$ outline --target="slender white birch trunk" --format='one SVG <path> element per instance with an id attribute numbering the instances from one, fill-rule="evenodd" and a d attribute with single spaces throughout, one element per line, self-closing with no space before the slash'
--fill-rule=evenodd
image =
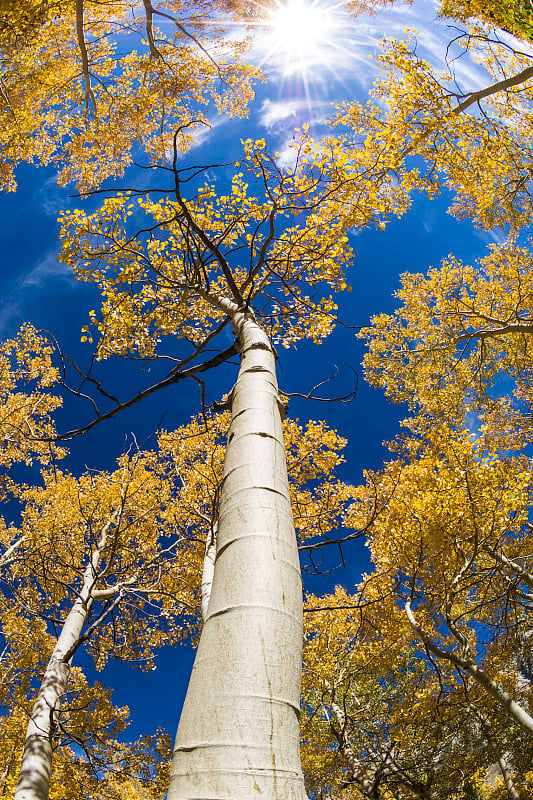
<path id="1" fill-rule="evenodd" d="M 48 796 L 53 753 L 52 740 L 60 711 L 61 701 L 67 689 L 71 660 L 69 655 L 79 640 L 93 602 L 93 592 L 96 574 L 102 551 L 106 543 L 108 531 L 116 516 L 114 514 L 102 530 L 99 541 L 85 570 L 82 589 L 67 616 L 56 644 L 46 667 L 41 685 L 38 691 L 26 733 L 18 781 L 13 800 L 47 800 Z"/>
<path id="2" fill-rule="evenodd" d="M 508 793 L 511 800 L 520 800 L 520 797 L 513 783 L 510 771 L 505 757 L 496 741 L 491 735 L 490 730 L 490 726 L 483 721 L 481 721 L 482 729 L 488 743 L 496 758 Z"/>
<path id="3" fill-rule="evenodd" d="M 353 780 L 358 783 L 365 793 L 370 797 L 374 797 L 378 800 L 382 800 L 383 795 L 372 779 L 368 776 L 366 767 L 358 760 L 354 751 L 349 742 L 346 732 L 346 716 L 343 710 L 335 703 L 333 690 L 327 685 L 328 692 L 330 693 L 330 701 L 331 709 L 335 717 L 339 729 L 340 743 L 340 749 L 352 773 Z"/>
<path id="4" fill-rule="evenodd" d="M 70 669 L 70 662 L 64 658 L 79 639 L 88 614 L 87 605 L 78 597 L 66 619 L 55 647 L 46 667 L 41 685 L 36 698 L 26 733 L 20 771 L 14 800 L 47 800 L 49 792 L 49 786 L 52 763 L 52 740 L 60 708 L 62 698 L 66 691 Z"/>
<path id="5" fill-rule="evenodd" d="M 211 526 L 207 536 L 203 565 L 201 588 L 201 601 L 202 621 L 206 620 L 213 582 L 216 554 L 217 521 Z"/>
<path id="6" fill-rule="evenodd" d="M 289 493 L 273 349 L 266 335 L 248 314 L 232 309 L 233 328 L 241 347 L 241 368 L 232 395 L 232 416 L 220 496 L 215 570 L 207 613 L 177 733 L 168 800 L 306 800 L 299 754 L 299 712 L 302 645 L 302 584 Z"/>

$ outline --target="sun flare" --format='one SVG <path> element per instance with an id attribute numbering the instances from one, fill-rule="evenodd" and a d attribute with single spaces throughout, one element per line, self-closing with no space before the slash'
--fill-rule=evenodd
<path id="1" fill-rule="evenodd" d="M 269 21 L 271 49 L 286 66 L 287 71 L 305 71 L 312 65 L 326 62 L 326 51 L 330 44 L 335 25 L 331 7 L 318 0 L 311 2 L 304 0 L 289 0 L 279 3 L 271 15 Z"/>

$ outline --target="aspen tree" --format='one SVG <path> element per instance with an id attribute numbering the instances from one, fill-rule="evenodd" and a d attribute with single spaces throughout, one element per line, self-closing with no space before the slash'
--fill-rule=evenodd
<path id="1" fill-rule="evenodd" d="M 164 793 L 163 783 L 168 781 L 165 771 L 165 764 L 168 760 L 168 738 L 160 731 L 133 742 L 125 740 L 130 719 L 128 708 L 114 706 L 110 689 L 98 681 L 89 686 L 79 666 L 70 670 L 68 692 L 63 696 L 59 725 L 52 738 L 54 764 L 49 789 L 50 800 L 72 797 L 88 800 L 104 796 L 117 800 L 122 800 L 130 791 L 132 797 L 141 797 L 145 800 L 160 800 Z M 31 695 L 20 672 L 10 673 L 9 678 L 14 690 L 7 696 L 2 692 L 3 713 L 0 722 L 0 789 L 6 796 L 13 797 L 16 788 L 27 722 L 32 710 Z M 28 631 L 34 632 L 35 620 L 24 620 L 25 641 L 19 652 L 20 660 L 16 667 L 21 670 L 30 670 L 37 665 L 31 663 Z M 41 666 L 50 653 L 50 643 L 32 637 L 32 642 Z M 13 628 L 10 637 L 17 636 Z M 24 628 L 21 624 L 19 636 Z"/>
<path id="2" fill-rule="evenodd" d="M 42 800 L 55 797 L 55 786 L 62 785 L 78 796 L 92 796 L 94 777 L 103 782 L 110 797 L 136 796 L 153 777 L 152 749 L 162 747 L 160 735 L 125 745 L 113 739 L 127 724 L 127 713 L 111 706 L 109 693 L 100 686 L 87 687 L 82 671 L 71 663 L 79 648 L 84 645 L 100 670 L 109 658 L 138 661 L 143 669 L 150 666 L 156 647 L 178 641 L 197 629 L 202 540 L 210 541 L 216 514 L 230 414 L 198 418 L 179 430 L 159 433 L 159 450 L 122 457 L 116 473 L 88 473 L 78 479 L 57 470 L 43 473 L 44 486 L 27 488 L 19 496 L 24 508 L 21 527 L 0 529 L 0 539 L 5 545 L 0 565 L 7 594 L 1 596 L 4 648 L 1 666 L 7 680 L 1 702 L 9 709 L 2 724 L 17 733 L 12 738 L 12 757 L 6 754 L 6 785 L 15 789 L 14 776 L 20 772 L 15 798 Z M 353 490 L 334 477 L 344 440 L 322 423 L 309 423 L 305 428 L 287 419 L 284 428 L 291 480 L 290 495 L 299 536 L 305 540 L 322 534 L 342 523 Z M 30 719 L 20 760 L 18 747 L 24 720 L 16 709 L 24 707 Z M 162 768 L 152 791 L 162 793 L 166 772 Z M 84 750 L 86 760 L 78 759 L 69 748 L 70 741 Z M 202 586 L 202 604 L 208 605 L 212 586 Z M 47 632 L 45 620 L 55 620 L 53 633 Z M 30 703 L 36 680 L 41 685 Z M 32 636 L 21 635 L 29 626 Z"/>
<path id="3" fill-rule="evenodd" d="M 186 524 L 173 507 L 172 485 L 157 476 L 148 456 L 134 458 L 123 457 L 115 474 L 86 475 L 78 480 L 58 472 L 44 473 L 44 487 L 28 489 L 22 494 L 24 509 L 21 530 L 23 550 L 11 564 L 5 577 L 14 606 L 20 605 L 24 614 L 31 613 L 62 621 L 34 701 L 26 734 L 15 799 L 20 800 L 42 800 L 48 796 L 54 737 L 63 724 L 61 704 L 71 682 L 72 658 L 85 640 L 99 670 L 110 656 L 137 661 L 145 668 L 151 664 L 155 647 L 180 640 L 194 623 L 194 562 L 187 539 Z M 44 599 L 47 610 L 40 611 Z"/>
<path id="4" fill-rule="evenodd" d="M 453 696 L 454 684 L 439 685 L 430 663 L 418 653 L 405 615 L 396 604 L 386 576 L 371 575 L 354 595 L 337 586 L 334 594 L 307 598 L 305 620 L 306 635 L 304 677 L 303 764 L 311 787 L 328 787 L 331 791 L 369 798 L 420 798 L 455 797 L 454 790 L 461 785 L 461 770 L 467 758 L 467 747 L 460 768 L 457 761 L 465 742 L 458 734 L 465 719 Z"/>
<path id="5" fill-rule="evenodd" d="M 128 708 L 113 705 L 110 690 L 98 681 L 90 686 L 79 666 L 72 666 L 69 671 L 68 688 L 62 696 L 56 725 L 50 736 L 55 758 L 49 796 L 54 800 L 67 796 L 89 798 L 98 796 L 98 786 L 107 785 L 106 774 L 119 769 L 121 778 L 125 780 L 130 776 L 133 785 L 134 773 L 149 775 L 152 770 L 153 754 L 162 736 L 147 736 L 137 745 L 125 742 L 123 736 L 129 721 Z M 0 790 L 4 796 L 13 797 L 21 764 L 25 732 L 31 717 L 36 687 L 42 680 L 57 640 L 43 616 L 51 608 L 44 608 L 42 592 L 39 599 L 27 584 L 23 591 L 19 580 L 16 592 L 6 591 L 6 585 L 12 585 L 9 574 L 15 564 L 14 557 L 10 565 L 2 564 L 2 593 L 0 597 L 0 703 L 2 707 L 0 722 Z M 19 547 L 17 554 L 19 572 L 25 553 Z M 36 610 L 30 606 L 38 599 L 42 605 Z"/>
<path id="6" fill-rule="evenodd" d="M 344 268 L 350 253 L 334 214 L 323 214 L 321 201 L 330 187 L 323 183 L 324 168 L 305 134 L 295 146 L 294 167 L 283 171 L 266 151 L 264 142 L 246 141 L 243 158 L 227 195 L 217 195 L 211 185 L 200 186 L 196 199 L 185 201 L 174 154 L 174 200 L 140 199 L 135 204 L 127 196 L 110 197 L 93 216 L 76 211 L 63 217 L 63 256 L 81 278 L 98 283 L 103 295 L 102 310 L 94 315 L 86 336 L 99 335 L 96 351 L 99 358 L 131 352 L 150 357 L 161 351 L 158 340 L 165 336 L 187 337 L 196 356 L 230 323 L 241 362 L 238 378 L 227 399 L 232 413 L 218 506 L 215 566 L 206 617 L 176 739 L 169 798 L 253 798 L 258 797 L 303 798 L 305 794 L 299 758 L 298 729 L 301 662 L 302 588 L 286 468 L 282 428 L 283 407 L 277 391 L 274 343 L 288 346 L 306 336 L 319 343 L 334 326 L 335 303 L 326 290 L 345 288 Z M 141 210 L 146 216 L 146 234 L 130 232 Z M 258 183 L 261 195 L 253 195 L 243 173 Z M 297 224 L 289 224 L 291 215 L 300 215 Z"/>
<path id="7" fill-rule="evenodd" d="M 376 494 L 383 499 L 382 509 L 370 528 L 370 545 L 376 572 L 387 574 L 413 632 L 432 658 L 436 659 L 444 669 L 454 669 L 467 684 L 530 738 L 533 734 L 530 686 L 524 690 L 519 679 L 525 643 L 529 641 L 531 628 L 530 551 L 531 464 L 525 457 L 503 458 L 477 450 L 467 433 L 447 433 L 442 425 L 425 447 L 411 440 L 409 462 L 391 462 L 381 474 L 370 477 L 369 484 L 361 494 L 361 504 L 352 508 L 357 518 L 365 504 Z"/>
<path id="8" fill-rule="evenodd" d="M 427 652 L 411 627 L 395 587 L 396 581 L 391 570 L 384 572 L 379 561 L 374 572 L 366 576 L 354 595 L 337 586 L 334 594 L 307 598 L 304 682 L 303 762 L 309 785 L 317 797 L 324 795 L 403 800 L 464 800 L 469 786 L 477 786 L 479 800 L 492 800 L 527 796 L 532 776 L 530 768 L 531 743 L 475 684 Z"/>

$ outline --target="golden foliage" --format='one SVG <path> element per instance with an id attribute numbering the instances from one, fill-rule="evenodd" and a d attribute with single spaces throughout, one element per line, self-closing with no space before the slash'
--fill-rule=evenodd
<path id="1" fill-rule="evenodd" d="M 499 755 L 504 754 L 519 798 L 531 792 L 530 739 L 508 714 L 508 702 L 498 703 L 462 664 L 467 662 L 482 670 L 530 715 L 533 705 L 529 676 L 531 625 L 530 591 L 533 584 L 530 546 L 531 464 L 524 456 L 506 460 L 479 456 L 468 435 L 443 437 L 440 430 L 436 443 L 424 447 L 414 441 L 404 450 L 409 459 L 392 462 L 381 472 L 368 474 L 366 486 L 359 488 L 347 518 L 355 528 L 367 523 L 369 506 L 378 509 L 368 530 L 373 572 L 364 578 L 355 595 L 338 586 L 333 595 L 307 597 L 304 691 L 303 764 L 311 787 L 336 792 L 346 783 L 357 793 L 379 788 L 384 798 L 414 798 L 426 786 L 435 798 L 463 800 L 469 781 L 477 784 L 482 800 L 505 798 L 507 790 L 499 773 L 488 785 L 485 777 Z M 408 601 L 428 639 L 434 642 L 442 655 L 429 650 L 404 610 Z M 456 653 L 460 660 L 453 663 L 445 654 Z"/>
<path id="2" fill-rule="evenodd" d="M 351 254 L 337 209 L 322 201 L 329 191 L 322 161 L 314 161 L 313 145 L 305 133 L 295 147 L 295 167 L 282 171 L 261 140 L 244 142 L 243 162 L 238 163 L 227 194 L 218 195 L 212 185 L 201 185 L 193 201 L 137 199 L 121 194 L 105 200 L 100 209 L 89 215 L 79 209 L 62 215 L 62 260 L 71 266 L 79 279 L 97 283 L 103 298 L 101 312 L 91 311 L 91 325 L 99 332 L 97 358 L 135 353 L 143 357 L 153 357 L 163 336 L 176 335 L 198 348 L 220 326 L 225 317 L 218 298 L 235 295 L 230 278 L 248 304 L 255 301 L 254 312 L 274 342 L 287 347 L 306 336 L 318 343 L 333 329 L 337 307 L 328 291 L 347 289 L 344 273 Z M 306 216 L 302 224 L 286 225 L 293 215 Z M 92 339 L 88 325 L 83 329 L 82 340 Z M 259 196 L 251 192 L 252 181 L 259 184 Z M 247 172 L 251 184 L 246 183 L 243 172 Z"/>
<path id="3" fill-rule="evenodd" d="M 20 525 L 6 527 L 2 520 L 0 569 L 6 592 L 0 595 L 0 618 L 3 655 L 0 665 L 0 701 L 6 710 L 0 726 L 11 745 L 0 753 L 5 793 L 15 787 L 24 733 L 33 699 L 60 632 L 57 621 L 66 619 L 79 598 L 86 597 L 87 618 L 76 646 L 85 648 L 99 670 L 104 670 L 109 657 L 131 662 L 142 669 L 154 668 L 158 649 L 196 635 L 199 622 L 199 590 L 204 542 L 216 517 L 230 413 L 198 417 L 178 430 L 160 432 L 156 451 L 129 451 L 119 458 L 116 470 L 108 472 L 88 471 L 79 477 L 57 469 L 43 469 L 41 485 L 23 488 L 18 495 L 22 508 Z M 64 800 L 71 797 L 99 797 L 101 792 L 115 800 L 160 800 L 166 790 L 169 743 L 161 732 L 132 743 L 123 740 L 129 720 L 129 709 L 114 707 L 110 690 L 100 683 L 90 687 L 80 667 L 70 667 L 67 689 L 54 731 L 54 763 L 49 797 Z M 293 419 L 284 421 L 291 492 L 297 528 L 302 538 L 319 536 L 342 524 L 353 490 L 334 477 L 346 441 L 320 421 L 303 426 Z"/>
<path id="4" fill-rule="evenodd" d="M 34 459 L 44 464 L 55 458 L 63 456 L 66 452 L 51 441 L 55 433 L 53 414 L 61 405 L 61 397 L 52 390 L 58 381 L 58 373 L 52 362 L 52 349 L 32 325 L 25 324 L 14 339 L 7 340 L 0 345 L 0 465 L 5 472 L 14 462 L 23 462 L 30 466 Z M 9 487 L 14 488 L 12 481 L 6 474 L 2 491 Z"/>
<path id="5" fill-rule="evenodd" d="M 492 247 L 490 253 L 475 266 L 464 265 L 453 257 L 446 258 L 440 269 L 431 269 L 427 276 L 406 274 L 402 276 L 402 288 L 396 295 L 403 305 L 392 315 L 377 315 L 360 335 L 368 341 L 369 349 L 364 361 L 366 378 L 373 384 L 382 386 L 394 401 L 407 401 L 435 420 L 447 420 L 446 425 L 472 425 L 479 444 L 491 449 L 520 449 L 532 440 L 531 419 L 531 333 L 533 329 L 530 311 L 532 296 L 533 257 L 529 248 L 512 241 Z M 425 425 L 420 417 L 416 426 Z"/>
<path id="6" fill-rule="evenodd" d="M 154 163 L 166 159 L 176 130 L 179 150 L 188 150 L 199 127 L 208 123 L 203 108 L 212 100 L 220 112 L 244 115 L 257 71 L 238 60 L 244 43 L 227 41 L 220 12 L 226 10 L 226 4 L 207 1 L 187 6 L 176 0 L 158 3 L 156 9 L 145 2 L 145 14 L 131 4 L 116 0 L 60 0 L 56 2 L 9 3 L 0 19 L 0 65 L 2 76 L 0 99 L 0 186 L 11 191 L 15 188 L 14 166 L 20 161 L 56 165 L 60 170 L 60 184 L 75 181 L 82 190 L 93 188 L 108 177 L 121 176 L 132 161 L 132 149 L 139 146 Z M 219 27 L 209 25 L 214 16 L 222 21 Z"/>
<path id="7" fill-rule="evenodd" d="M 527 0 L 443 0 L 441 11 L 442 15 L 452 17 L 462 21 L 466 21 L 473 18 L 495 27 L 504 29 L 519 38 L 533 40 L 533 17 L 531 5 Z"/>
<path id="8" fill-rule="evenodd" d="M 433 196 L 444 187 L 451 189 L 456 196 L 450 211 L 459 218 L 471 218 L 478 227 L 489 228 L 500 226 L 516 230 L 529 225 L 533 217 L 529 143 L 533 137 L 530 109 L 533 98 L 533 75 L 529 55 L 474 32 L 473 36 L 458 37 L 456 43 L 482 64 L 488 74 L 485 83 L 462 92 L 451 73 L 440 71 L 416 54 L 416 40 L 384 39 L 378 60 L 384 76 L 375 83 L 369 103 L 348 102 L 341 106 L 333 124 L 342 128 L 339 136 L 325 139 L 323 148 L 334 152 L 338 178 L 343 177 L 342 202 L 346 204 L 346 223 L 359 227 L 377 219 L 384 222 L 393 214 L 400 216 L 409 208 L 415 191 Z"/>

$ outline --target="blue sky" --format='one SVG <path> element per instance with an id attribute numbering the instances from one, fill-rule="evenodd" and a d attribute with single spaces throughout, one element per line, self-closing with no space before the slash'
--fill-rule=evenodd
<path id="1" fill-rule="evenodd" d="M 384 35 L 401 36 L 407 26 L 418 31 L 419 54 L 438 64 L 452 34 L 445 24 L 436 22 L 433 3 L 423 2 L 410 7 L 389 8 L 369 20 L 349 20 L 339 11 L 333 11 L 339 26 L 327 34 L 330 39 L 304 73 L 267 39 L 256 45 L 251 57 L 264 68 L 268 83 L 260 85 L 246 121 L 212 117 L 212 128 L 199 136 L 189 157 L 195 164 L 237 159 L 240 139 L 265 137 L 271 148 L 287 155 L 294 128 L 307 121 L 315 135 L 323 132 L 334 101 L 365 98 L 376 73 L 375 55 L 378 39 Z M 81 203 L 69 197 L 70 190 L 58 188 L 53 170 L 26 166 L 18 170 L 19 192 L 0 196 L 2 267 L 1 272 L 0 337 L 12 336 L 24 320 L 53 332 L 66 352 L 82 360 L 88 355 L 80 343 L 80 329 L 96 302 L 92 288 L 76 282 L 57 258 L 58 210 Z M 405 271 L 422 272 L 452 252 L 466 261 L 482 256 L 493 236 L 474 230 L 468 222 L 458 222 L 445 213 L 450 199 L 443 195 L 432 201 L 419 197 L 406 217 L 391 222 L 383 233 L 370 228 L 352 236 L 355 258 L 349 277 L 354 290 L 340 299 L 339 316 L 349 326 L 365 325 L 372 314 L 394 309 L 393 291 L 399 287 L 399 274 Z M 395 436 L 405 409 L 388 405 L 381 393 L 365 386 L 360 368 L 364 348 L 351 329 L 340 328 L 318 349 L 309 343 L 280 353 L 279 378 L 281 390 L 307 392 L 314 383 L 331 375 L 336 364 L 341 374 L 331 392 L 342 394 L 353 387 L 353 369 L 359 373 L 359 389 L 355 400 L 348 405 L 324 404 L 295 399 L 291 403 L 290 414 L 303 420 L 323 418 L 349 440 L 342 477 L 349 482 L 360 483 L 363 468 L 378 468 L 388 454 L 380 443 Z M 171 428 L 184 423 L 198 410 L 197 386 L 183 383 L 159 394 L 72 444 L 70 469 L 110 468 L 132 431 L 139 442 L 148 441 L 158 427 Z M 132 735 L 164 726 L 173 737 L 192 659 L 191 649 L 179 648 L 162 653 L 156 672 L 143 676 L 122 665 L 110 664 L 101 678 L 115 687 L 115 702 L 129 705 L 132 711 Z M 308 582 L 309 589 L 324 589 L 342 583 L 351 589 L 368 565 L 363 545 L 354 543 L 346 552 L 350 566 L 320 582 Z M 125 365 L 104 365 L 101 373 L 119 387 L 124 398 L 152 380 Z M 233 384 L 235 367 L 226 366 L 208 378 L 208 402 L 218 398 Z M 467 90 L 485 84 L 480 67 L 463 59 L 457 65 L 457 76 Z M 76 423 L 78 411 L 68 407 L 59 420 L 63 429 Z M 132 173 L 125 183 L 137 177 Z"/>

